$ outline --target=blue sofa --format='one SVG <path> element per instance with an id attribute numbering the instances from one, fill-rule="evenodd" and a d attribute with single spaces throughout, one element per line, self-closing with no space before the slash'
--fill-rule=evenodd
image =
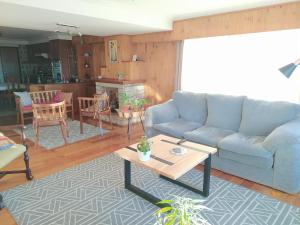
<path id="1" fill-rule="evenodd" d="M 159 134 L 165 134 L 218 148 L 218 153 L 212 157 L 212 166 L 217 169 L 243 178 L 281 190 L 288 193 L 298 193 L 300 190 L 300 106 L 296 104 L 285 102 L 270 102 L 250 99 L 243 96 L 231 96 L 211 94 L 202 94 L 178 91 L 173 93 L 172 99 L 164 103 L 150 107 L 146 110 L 145 117 L 145 133 L 149 137 Z"/>

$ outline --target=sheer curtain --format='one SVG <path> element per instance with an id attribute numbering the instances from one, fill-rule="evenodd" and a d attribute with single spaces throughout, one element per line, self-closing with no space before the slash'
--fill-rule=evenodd
<path id="1" fill-rule="evenodd" d="M 300 68 L 297 69 L 289 80 L 281 74 L 277 69 L 283 66 L 294 61 L 300 57 L 300 29 L 289 30 L 237 35 L 224 36 L 194 39 L 184 41 L 181 80 L 181 89 L 187 91 L 236 95 L 245 95 L 252 98 L 270 100 L 283 100 L 293 102 L 299 102 L 300 78 Z"/>

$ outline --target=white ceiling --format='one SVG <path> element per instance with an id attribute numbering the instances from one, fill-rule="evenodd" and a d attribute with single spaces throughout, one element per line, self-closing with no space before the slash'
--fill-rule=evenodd
<path id="1" fill-rule="evenodd" d="M 11 30 L 2 28 L 3 36 L 15 39 L 21 39 L 29 41 L 38 37 L 36 36 L 48 36 L 57 29 L 56 23 L 62 23 L 75 25 L 80 27 L 79 31 L 84 34 L 89 35 L 96 35 L 103 36 L 119 34 L 135 34 L 151 32 L 171 30 L 173 21 L 176 20 L 239 10 L 295 1 L 297 0 L 53 0 L 49 1 L 39 0 L 0 0 L 0 26 L 4 27 L 21 28 L 30 30 Z M 65 33 L 67 30 L 61 29 Z"/>

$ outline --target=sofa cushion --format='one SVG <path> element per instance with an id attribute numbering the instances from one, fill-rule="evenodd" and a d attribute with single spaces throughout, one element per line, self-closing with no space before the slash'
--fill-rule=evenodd
<path id="1" fill-rule="evenodd" d="M 242 110 L 242 106 L 244 98 L 243 96 L 232 96 L 220 95 L 216 95 L 208 94 L 207 97 L 208 116 L 207 117 L 206 125 L 215 127 L 237 131 L 238 130 L 240 126 Z"/>
<path id="2" fill-rule="evenodd" d="M 238 131 L 249 136 L 266 136 L 270 134 L 275 128 L 295 118 L 297 113 L 297 105 L 292 103 L 284 102 L 271 102 L 263 101 L 259 100 L 245 99 L 242 112 L 242 118 L 241 125 Z"/>
<path id="3" fill-rule="evenodd" d="M 173 99 L 179 113 L 180 117 L 181 118 L 185 120 L 200 123 L 202 126 L 205 122 L 207 117 L 207 110 L 205 94 L 200 94 L 188 92 L 177 91 L 173 93 Z"/>
<path id="4" fill-rule="evenodd" d="M 223 139 L 225 137 L 234 133 L 234 131 L 230 130 L 226 130 L 224 129 L 206 126 L 203 126 L 193 131 L 185 132 L 184 134 L 184 138 L 189 140 L 195 142 L 203 144 L 214 147 L 216 147 L 219 141 Z"/>
<path id="5" fill-rule="evenodd" d="M 185 132 L 194 130 L 200 127 L 202 125 L 199 123 L 194 123 L 196 122 L 187 121 L 182 119 L 178 119 L 176 120 L 171 122 L 156 124 L 154 126 L 155 129 L 175 137 L 182 138 Z"/>
<path id="6" fill-rule="evenodd" d="M 219 157 L 224 158 L 230 159 L 234 161 L 249 165 L 254 166 L 261 168 L 271 168 L 273 165 L 273 154 L 269 151 L 263 148 L 262 144 L 265 138 L 266 137 L 260 136 L 246 136 L 240 133 L 236 133 L 226 137 L 219 142 L 218 146 L 220 150 L 219 153 Z"/>

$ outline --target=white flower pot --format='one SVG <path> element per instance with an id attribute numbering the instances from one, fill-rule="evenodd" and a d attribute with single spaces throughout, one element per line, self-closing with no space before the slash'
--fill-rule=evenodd
<path id="1" fill-rule="evenodd" d="M 146 153 L 138 151 L 138 156 L 140 161 L 148 161 L 149 160 L 151 155 L 151 151 L 146 152 Z"/>

